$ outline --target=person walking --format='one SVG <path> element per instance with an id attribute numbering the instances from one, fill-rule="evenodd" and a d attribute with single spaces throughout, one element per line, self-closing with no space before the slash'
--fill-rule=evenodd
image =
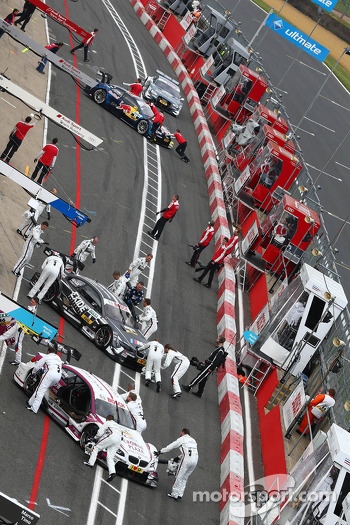
<path id="1" fill-rule="evenodd" d="M 13 25 L 16 17 L 20 16 L 19 10 L 15 8 L 4 18 L 4 21 L 10 25 Z M 0 31 L 0 38 L 4 35 L 6 31 L 2 29 Z"/>
<path id="2" fill-rule="evenodd" d="M 137 286 L 130 288 L 127 284 L 127 288 L 124 297 L 124 302 L 127 304 L 134 319 L 136 319 L 135 305 L 136 307 L 142 302 L 144 298 L 144 294 L 143 290 L 144 284 L 141 280 L 135 285 Z"/>
<path id="3" fill-rule="evenodd" d="M 29 292 L 28 297 L 32 298 L 37 295 L 40 304 L 46 293 L 57 278 L 62 278 L 64 272 L 64 268 L 65 264 L 62 258 L 58 254 L 54 254 L 46 258 L 42 265 L 42 271 L 40 276 L 38 280 Z"/>
<path id="4" fill-rule="evenodd" d="M 129 285 L 132 287 L 136 286 L 136 285 L 138 281 L 139 274 L 144 271 L 153 258 L 153 254 L 149 253 L 144 257 L 141 257 L 133 261 L 129 266 L 128 273 L 130 274 L 130 278 Z"/>
<path id="5" fill-rule="evenodd" d="M 143 336 L 148 340 L 152 334 L 157 331 L 158 325 L 157 315 L 155 311 L 151 306 L 151 301 L 149 298 L 145 298 L 143 302 L 143 311 L 137 319 L 141 322 L 141 328 L 140 330 Z"/>
<path id="6" fill-rule="evenodd" d="M 39 200 L 36 200 L 35 207 L 29 209 L 24 212 L 22 216 L 26 218 L 17 229 L 17 233 L 23 236 L 25 240 L 33 228 L 33 227 L 37 225 L 37 222 L 44 209 L 46 209 L 47 216 L 47 220 L 51 220 L 51 205 Z M 53 187 L 50 191 L 53 195 L 57 195 L 57 189 Z M 33 204 L 34 207 L 34 201 Z"/>
<path id="7" fill-rule="evenodd" d="M 60 48 L 64 45 L 62 42 L 53 42 L 45 46 L 45 49 L 55 54 L 57 53 Z M 45 74 L 44 70 L 48 60 L 45 54 L 41 59 L 36 68 L 37 71 L 43 74 Z"/>
<path id="8" fill-rule="evenodd" d="M 77 275 L 79 272 L 79 270 L 83 269 L 85 265 L 85 261 L 86 261 L 89 255 L 91 256 L 93 265 L 96 261 L 95 248 L 99 240 L 97 236 L 96 236 L 91 239 L 85 240 L 80 243 L 75 249 L 71 256 L 75 261 L 76 263 L 80 263 L 80 267 L 76 271 Z"/>
<path id="9" fill-rule="evenodd" d="M 111 414 L 106 416 L 106 422 L 100 427 L 95 436 L 95 440 L 97 440 L 92 450 L 89 461 L 84 461 L 85 466 L 92 468 L 96 462 L 97 456 L 100 451 L 106 450 L 107 457 L 106 457 L 109 474 L 106 482 L 111 482 L 116 475 L 114 456 L 119 448 L 122 439 L 122 435 L 119 424 L 114 420 L 114 416 Z"/>
<path id="10" fill-rule="evenodd" d="M 40 224 L 34 227 L 28 237 L 24 244 L 23 248 L 22 253 L 19 259 L 16 263 L 12 271 L 12 273 L 18 277 L 22 269 L 31 259 L 33 253 L 34 247 L 39 246 L 45 241 L 41 237 L 42 234 L 49 226 L 48 222 L 45 221 Z"/>
<path id="11" fill-rule="evenodd" d="M 41 185 L 44 179 L 54 167 L 59 151 L 58 147 L 56 145 L 58 141 L 58 138 L 53 138 L 51 143 L 45 145 L 39 153 L 34 160 L 34 162 L 37 162 L 37 165 L 32 173 L 31 180 L 35 180 L 39 173 L 39 177 L 37 183 Z"/>
<path id="12" fill-rule="evenodd" d="M 179 129 L 177 129 L 175 133 L 173 135 L 176 140 L 177 140 L 178 144 L 178 145 L 175 150 L 183 161 L 187 163 L 189 162 L 189 158 L 185 155 L 185 151 L 187 147 L 187 141 L 182 135 Z"/>
<path id="13" fill-rule="evenodd" d="M 47 352 L 47 355 L 36 361 L 32 373 L 34 374 L 43 368 L 43 372 L 41 376 L 40 381 L 35 391 L 26 404 L 28 409 L 37 414 L 43 398 L 48 388 L 52 387 L 60 381 L 62 372 L 62 362 L 60 358 L 56 353 L 56 349 L 54 345 L 50 345 Z"/>
<path id="14" fill-rule="evenodd" d="M 128 84 L 128 83 L 123 82 L 123 85 L 128 86 L 130 87 L 129 92 L 134 95 L 138 97 L 141 97 L 143 86 L 140 78 L 137 78 L 135 83 Z"/>
<path id="15" fill-rule="evenodd" d="M 158 457 L 161 454 L 163 454 L 175 449 L 179 448 L 181 452 L 179 463 L 174 484 L 173 484 L 171 492 L 167 493 L 167 496 L 175 500 L 179 500 L 183 497 L 188 479 L 196 467 L 198 462 L 198 448 L 195 439 L 190 436 L 190 430 L 186 428 L 183 428 L 178 439 L 171 443 L 167 446 L 162 448 L 154 454 Z"/>
<path id="16" fill-rule="evenodd" d="M 164 346 L 156 340 L 141 346 L 138 348 L 148 350 L 148 352 L 145 370 L 145 386 L 148 387 L 151 381 L 153 372 L 155 376 L 156 386 L 156 390 L 158 394 L 161 390 L 161 361 L 164 354 Z"/>
<path id="17" fill-rule="evenodd" d="M 69 52 L 74 55 L 75 51 L 79 49 L 84 48 L 84 62 L 88 62 L 88 52 L 89 48 L 92 44 L 96 34 L 98 32 L 98 28 L 95 28 L 92 32 L 86 35 L 83 39 L 84 40 Z"/>
<path id="18" fill-rule="evenodd" d="M 309 434 L 310 428 L 315 422 L 318 423 L 321 418 L 325 415 L 327 411 L 335 405 L 335 398 L 336 392 L 334 389 L 330 389 L 324 394 L 319 394 L 309 402 L 308 408 L 297 430 L 298 434 Z"/>
<path id="19" fill-rule="evenodd" d="M 147 423 L 144 417 L 142 404 L 138 395 L 134 392 L 129 392 L 126 401 L 129 411 L 135 421 L 136 429 L 140 434 L 147 428 Z"/>
<path id="20" fill-rule="evenodd" d="M 34 119 L 34 114 L 30 114 L 32 115 L 26 117 L 24 121 L 19 121 L 14 128 L 11 133 L 7 145 L 1 155 L 0 159 L 7 163 L 9 163 L 13 156 L 16 151 L 17 151 L 28 132 L 31 129 L 35 126 L 37 122 L 32 122 L 33 117 Z M 42 118 L 39 114 L 39 120 Z"/>
<path id="21" fill-rule="evenodd" d="M 36 9 L 36 6 L 30 2 L 26 0 L 23 7 L 22 13 L 20 13 L 20 17 L 18 19 L 15 23 L 15 27 L 16 26 L 21 23 L 22 23 L 20 29 L 25 32 L 25 28 L 32 16 Z"/>
<path id="22" fill-rule="evenodd" d="M 186 392 L 190 392 L 193 387 L 198 384 L 198 391 L 192 393 L 201 399 L 208 378 L 210 374 L 217 370 L 221 367 L 223 367 L 227 356 L 228 355 L 223 345 L 225 341 L 225 337 L 221 337 L 216 339 L 216 345 L 214 351 L 210 355 L 204 362 L 199 364 L 200 366 L 200 373 L 187 385 L 183 385 L 183 387 Z"/>
<path id="23" fill-rule="evenodd" d="M 152 231 L 148 231 L 148 234 L 156 240 L 158 241 L 161 235 L 165 225 L 168 221 L 171 222 L 174 218 L 180 207 L 179 200 L 179 194 L 174 194 L 171 202 L 170 202 L 166 208 L 160 211 L 156 212 L 156 215 L 162 213 L 162 217 L 157 221 Z"/>
<path id="24" fill-rule="evenodd" d="M 215 223 L 212 219 L 208 224 L 207 228 L 204 230 L 197 244 L 193 248 L 194 251 L 190 261 L 186 261 L 186 264 L 194 268 L 196 267 L 199 257 L 201 253 L 210 243 L 214 235 L 214 225 Z"/>
<path id="25" fill-rule="evenodd" d="M 196 282 L 201 283 L 205 276 L 209 273 L 208 282 L 204 286 L 211 289 L 211 285 L 214 275 L 215 271 L 218 270 L 223 261 L 226 256 L 226 246 L 229 240 L 227 237 L 224 237 L 223 241 L 219 248 L 217 249 L 212 258 L 204 269 L 200 268 L 195 270 L 197 272 L 202 270 L 202 275 L 197 278 L 193 278 Z"/>
<path id="26" fill-rule="evenodd" d="M 18 331 L 18 335 L 17 340 L 15 344 L 15 359 L 8 362 L 12 365 L 17 366 L 21 363 L 22 357 L 23 340 L 24 338 L 25 332 L 21 326 L 19 326 Z M 31 298 L 30 303 L 27 308 L 34 316 L 36 316 L 39 300 L 38 302 L 38 298 L 35 297 Z"/>
<path id="27" fill-rule="evenodd" d="M 164 345 L 164 353 L 166 354 L 166 358 L 161 368 L 165 369 L 174 361 L 176 365 L 171 375 L 171 379 L 173 388 L 173 394 L 170 396 L 173 398 L 179 398 L 181 395 L 181 389 L 179 381 L 186 372 L 190 365 L 190 361 L 186 356 L 175 349 L 169 344 Z"/>

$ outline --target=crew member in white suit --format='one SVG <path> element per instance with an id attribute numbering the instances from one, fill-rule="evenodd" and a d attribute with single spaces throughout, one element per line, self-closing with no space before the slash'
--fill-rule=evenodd
<path id="1" fill-rule="evenodd" d="M 136 425 L 136 430 L 141 434 L 147 428 L 147 424 L 146 420 L 144 416 L 142 403 L 140 397 L 134 392 L 129 391 L 126 400 L 128 408 L 135 421 Z"/>
<path id="2" fill-rule="evenodd" d="M 21 255 L 19 259 L 16 263 L 12 271 L 16 276 L 19 276 L 22 269 L 26 263 L 30 261 L 33 253 L 34 247 L 44 243 L 44 239 L 41 239 L 41 235 L 49 226 L 48 222 L 45 221 L 38 225 L 33 228 L 24 244 L 23 250 Z"/>
<path id="3" fill-rule="evenodd" d="M 10 363 L 11 364 L 16 366 L 20 364 L 21 362 L 22 357 L 22 353 L 23 341 L 25 333 L 21 327 L 18 327 L 18 336 L 15 347 L 15 360 L 11 360 Z M 36 315 L 38 306 L 38 299 L 36 298 L 31 298 L 29 306 L 27 308 L 34 316 Z"/>
<path id="4" fill-rule="evenodd" d="M 84 264 L 90 254 L 93 263 L 97 262 L 96 261 L 96 257 L 95 248 L 99 240 L 97 236 L 96 236 L 91 239 L 84 240 L 76 247 L 71 257 L 74 257 L 75 260 L 80 262 Z M 77 275 L 79 272 L 79 268 L 76 271 Z"/>
<path id="5" fill-rule="evenodd" d="M 107 454 L 107 464 L 109 472 L 109 477 L 107 478 L 107 482 L 112 481 L 116 475 L 114 456 L 119 448 L 122 438 L 121 430 L 118 424 L 114 419 L 114 415 L 108 415 L 106 418 L 106 422 L 100 427 L 95 437 L 98 441 L 94 446 L 88 462 L 84 462 L 85 465 L 92 468 L 96 461 L 98 453 L 103 450 L 106 450 Z"/>
<path id="6" fill-rule="evenodd" d="M 138 348 L 142 349 L 148 349 L 148 353 L 147 358 L 145 370 L 145 386 L 148 387 L 151 381 L 152 372 L 154 372 L 157 388 L 157 392 L 160 392 L 161 388 L 161 361 L 164 354 L 164 346 L 156 340 L 155 340 Z"/>
<path id="7" fill-rule="evenodd" d="M 189 476 L 194 470 L 198 462 L 198 454 L 197 443 L 190 435 L 189 429 L 183 428 L 178 439 L 154 454 L 157 456 L 177 448 L 181 449 L 181 454 L 179 460 L 179 466 L 177 471 L 176 478 L 170 493 L 167 493 L 168 496 L 176 500 L 181 499 L 184 493 Z"/>
<path id="8" fill-rule="evenodd" d="M 57 278 L 63 276 L 64 268 L 64 262 L 62 258 L 58 255 L 51 255 L 45 259 L 42 265 L 42 271 L 40 276 L 37 282 L 32 288 L 28 294 L 28 297 L 33 298 L 36 294 L 40 303 L 41 301 L 50 287 Z M 41 291 L 38 293 L 39 289 Z"/>
<path id="9" fill-rule="evenodd" d="M 166 354 L 166 358 L 161 368 L 164 369 L 166 368 L 174 361 L 176 365 L 172 374 L 171 379 L 173 387 L 173 391 L 172 398 L 177 398 L 181 396 L 181 388 L 179 382 L 181 378 L 186 372 L 190 365 L 190 360 L 184 355 L 177 350 L 173 348 L 169 343 L 164 346 L 164 353 Z"/>
<path id="10" fill-rule="evenodd" d="M 128 272 L 126 272 L 130 274 L 130 279 L 129 283 L 130 287 L 135 287 L 137 283 L 139 278 L 139 274 L 144 271 L 147 266 L 153 258 L 153 255 L 150 253 L 143 257 L 139 258 L 132 262 L 129 267 Z"/>
<path id="11" fill-rule="evenodd" d="M 61 379 L 62 367 L 62 362 L 60 358 L 56 353 L 56 350 L 54 346 L 49 346 L 48 350 L 48 354 L 37 361 L 36 362 L 32 371 L 34 373 L 38 372 L 40 369 L 44 369 L 39 383 L 35 391 L 31 397 L 27 402 L 27 409 L 37 413 L 40 407 L 43 398 L 47 389 L 58 383 Z"/>
<path id="12" fill-rule="evenodd" d="M 158 326 L 157 316 L 155 310 L 151 306 L 151 301 L 149 298 L 145 298 L 143 304 L 143 311 L 138 318 L 141 323 L 141 332 L 147 340 L 157 330 Z"/>

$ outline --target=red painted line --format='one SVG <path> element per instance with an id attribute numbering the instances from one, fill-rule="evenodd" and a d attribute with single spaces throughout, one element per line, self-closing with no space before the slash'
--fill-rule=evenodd
<path id="1" fill-rule="evenodd" d="M 46 415 L 45 415 L 40 447 L 37 464 L 35 469 L 31 492 L 28 507 L 31 510 L 35 510 L 35 507 L 40 485 L 42 473 L 44 467 L 46 451 L 49 437 L 50 423 L 50 418 Z M 81 160 L 80 156 L 81 152 L 81 147 L 77 142 L 76 147 L 76 186 L 75 205 L 78 210 L 80 208 L 81 194 Z M 81 97 L 80 88 L 76 85 L 76 97 L 75 120 L 80 125 L 80 101 Z M 76 227 L 72 225 L 70 248 L 70 253 L 74 250 L 76 239 Z M 60 318 L 58 332 L 59 336 L 60 343 L 64 333 L 65 322 L 64 318 Z M 67 0 L 64 1 L 66 16 L 69 19 Z M 70 33 L 70 43 L 73 48 L 74 46 L 72 37 Z M 74 64 L 76 67 L 76 57 L 74 57 Z"/>

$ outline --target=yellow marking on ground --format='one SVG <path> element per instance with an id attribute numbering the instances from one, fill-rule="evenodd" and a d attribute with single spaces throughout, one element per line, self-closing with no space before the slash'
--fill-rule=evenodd
<path id="1" fill-rule="evenodd" d="M 23 49 L 22 52 L 23 53 L 27 52 L 27 51 L 31 48 L 27 47 Z"/>
<path id="2" fill-rule="evenodd" d="M 28 178 L 29 174 L 29 169 L 30 169 L 28 165 L 27 165 L 25 169 L 25 176 L 27 176 Z"/>

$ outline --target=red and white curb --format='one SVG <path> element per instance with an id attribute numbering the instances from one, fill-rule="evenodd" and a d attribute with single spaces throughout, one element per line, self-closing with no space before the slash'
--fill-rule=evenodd
<path id="1" fill-rule="evenodd" d="M 239 395 L 239 384 L 236 373 L 235 354 L 236 325 L 235 320 L 235 274 L 231 265 L 225 264 L 219 275 L 219 288 L 217 312 L 218 333 L 226 338 L 229 357 L 226 362 L 225 372 L 218 374 L 218 384 L 219 406 L 221 422 L 221 480 L 220 525 L 226 525 L 243 524 L 245 519 L 238 517 L 242 511 L 244 503 L 241 499 L 244 492 L 243 429 L 242 411 Z M 209 202 L 212 217 L 215 221 L 216 233 L 215 237 L 217 245 L 224 235 L 230 237 L 223 196 L 221 179 L 216 160 L 215 147 L 198 96 L 191 79 L 186 69 L 172 47 L 146 12 L 143 5 L 137 0 L 129 0 L 137 16 L 145 26 L 164 53 L 175 72 L 180 82 L 187 99 L 200 146 L 203 163 L 208 186 Z"/>

